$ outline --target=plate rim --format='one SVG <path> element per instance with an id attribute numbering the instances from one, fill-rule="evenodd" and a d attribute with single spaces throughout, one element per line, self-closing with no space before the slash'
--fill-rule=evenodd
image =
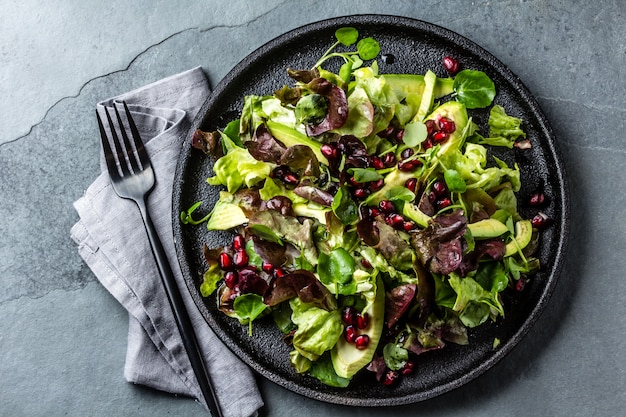
<path id="1" fill-rule="evenodd" d="M 376 398 L 354 398 L 316 390 L 301 384 L 296 384 L 259 365 L 254 358 L 238 346 L 226 343 L 230 338 L 214 320 L 197 288 L 188 266 L 182 261 L 185 257 L 185 249 L 181 242 L 182 227 L 178 213 L 172 210 L 173 229 L 176 253 L 187 287 L 196 306 L 205 320 L 221 341 L 239 358 L 261 376 L 297 394 L 329 403 L 370 407 L 401 405 L 420 402 L 440 395 L 460 387 L 477 378 L 503 359 L 517 346 L 539 319 L 555 290 L 563 267 L 569 236 L 570 203 L 569 188 L 564 160 L 556 142 L 556 138 L 548 120 L 536 99 L 522 81 L 503 63 L 487 50 L 468 38 L 442 26 L 418 19 L 404 16 L 381 14 L 355 14 L 324 19 L 302 25 L 277 36 L 254 50 L 235 65 L 218 83 L 202 105 L 194 118 L 181 146 L 181 151 L 176 167 L 172 197 L 172 209 L 179 208 L 182 193 L 181 186 L 189 151 L 192 133 L 203 123 L 208 110 L 221 93 L 251 65 L 291 38 L 313 31 L 342 26 L 364 24 L 407 26 L 435 34 L 479 56 L 506 78 L 532 110 L 542 134 L 540 139 L 548 139 L 546 145 L 555 167 L 554 173 L 560 182 L 558 199 L 561 204 L 560 219 L 552 225 L 559 229 L 555 237 L 558 241 L 555 250 L 555 260 L 544 289 L 523 323 L 497 351 L 477 366 L 459 377 L 425 391 L 402 397 Z"/>

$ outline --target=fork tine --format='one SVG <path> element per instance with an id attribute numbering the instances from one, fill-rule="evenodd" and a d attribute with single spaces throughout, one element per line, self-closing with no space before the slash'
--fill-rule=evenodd
<path id="1" fill-rule="evenodd" d="M 111 134 L 113 141 L 113 146 L 115 149 L 115 153 L 120 166 L 122 172 L 122 176 L 127 176 L 131 174 L 127 163 L 125 157 L 122 146 L 121 145 L 114 125 L 108 110 L 105 106 L 105 111 L 110 128 Z M 123 126 L 119 127 L 123 130 Z"/>
<path id="2" fill-rule="evenodd" d="M 130 111 L 125 101 L 122 101 L 124 107 L 128 122 L 134 142 L 135 148 L 143 169 L 147 169 L 150 165 L 150 161 L 141 138 L 138 130 L 130 113 Z"/>
<path id="3" fill-rule="evenodd" d="M 132 169 L 134 173 L 140 172 L 139 161 L 135 155 L 120 115 L 116 105 L 113 105 L 114 108 L 123 141 L 124 147 L 128 156 L 128 160 Z M 129 121 L 130 124 L 130 118 Z"/>
<path id="4" fill-rule="evenodd" d="M 110 145 L 108 136 L 100 115 L 97 109 L 96 110 L 97 119 L 101 136 L 101 140 L 105 157 L 106 162 L 109 174 L 112 178 L 119 178 L 120 176 L 114 155 Z"/>

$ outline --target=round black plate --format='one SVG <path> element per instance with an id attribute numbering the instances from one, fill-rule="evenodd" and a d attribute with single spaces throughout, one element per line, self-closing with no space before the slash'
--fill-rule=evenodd
<path id="1" fill-rule="evenodd" d="M 489 53 L 469 40 L 444 28 L 421 21 L 396 16 L 360 15 L 326 20 L 304 26 L 278 37 L 255 51 L 236 66 L 219 84 L 201 110 L 182 148 L 174 185 L 173 208 L 174 233 L 179 260 L 190 291 L 200 311 L 220 339 L 254 370 L 268 379 L 294 392 L 326 402 L 362 406 L 381 406 L 413 403 L 433 397 L 458 387 L 477 377 L 505 356 L 528 331 L 544 308 L 555 286 L 563 261 L 567 236 L 569 206 L 564 168 L 550 127 L 537 102 L 518 78 L 504 65 Z M 202 199 L 205 212 L 211 209 L 219 191 L 205 183 L 213 161 L 190 146 L 192 132 L 198 128 L 207 131 L 223 129 L 230 120 L 238 117 L 246 94 L 270 94 L 284 85 L 293 85 L 286 72 L 287 68 L 309 69 L 333 42 L 335 29 L 352 25 L 359 30 L 361 36 L 372 36 L 381 43 L 381 54 L 392 54 L 393 62 L 378 59 L 380 73 L 423 73 L 430 68 L 440 76 L 447 76 L 440 60 L 446 55 L 454 56 L 467 68 L 485 71 L 494 81 L 498 91 L 495 102 L 504 106 L 508 113 L 522 118 L 533 149 L 508 151 L 497 154 L 509 162 L 517 161 L 521 170 L 523 187 L 520 193 L 520 213 L 530 218 L 537 210 L 524 204 L 528 196 L 536 189 L 543 189 L 550 204 L 541 209 L 556 221 L 542 234 L 539 255 L 543 267 L 521 293 L 509 294 L 504 298 L 506 317 L 494 324 L 487 324 L 470 332 L 470 344 L 466 346 L 447 345 L 445 349 L 420 355 L 416 373 L 390 388 L 376 383 L 372 373 L 364 371 L 357 375 L 348 388 L 342 389 L 325 386 L 312 377 L 297 374 L 288 362 L 289 350 L 271 320 L 255 322 L 253 338 L 248 336 L 247 327 L 217 311 L 215 296 L 203 299 L 198 290 L 206 266 L 202 256 L 202 245 L 217 246 L 225 243 L 226 233 L 208 233 L 204 226 L 180 225 L 178 214 Z M 484 127 L 487 114 L 478 112 L 474 120 Z M 498 348 L 493 348 L 494 337 L 502 341 Z"/>

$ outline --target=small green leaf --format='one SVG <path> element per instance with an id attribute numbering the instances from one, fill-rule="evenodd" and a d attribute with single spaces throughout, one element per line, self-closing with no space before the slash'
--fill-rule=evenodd
<path id="1" fill-rule="evenodd" d="M 403 348 L 399 346 L 394 343 L 389 343 L 384 346 L 383 351 L 383 356 L 385 363 L 389 369 L 394 370 L 400 370 L 406 363 L 409 357 L 408 350 Z"/>
<path id="2" fill-rule="evenodd" d="M 475 70 L 463 70 L 457 74 L 454 80 L 453 87 L 456 94 L 456 100 L 462 103 L 469 109 L 482 108 L 489 106 L 495 97 L 496 91 L 494 83 L 484 72 Z"/>
<path id="3" fill-rule="evenodd" d="M 361 59 L 366 60 L 374 59 L 380 52 L 380 46 L 378 42 L 374 38 L 368 37 L 360 40 L 357 45 L 357 50 L 359 55 Z"/>
<path id="4" fill-rule="evenodd" d="M 283 246 L 282 238 L 271 229 L 269 227 L 262 224 L 254 224 L 249 226 L 248 225 L 249 230 L 255 235 L 270 242 L 279 244 L 279 245 Z"/>
<path id="5" fill-rule="evenodd" d="M 352 175 L 355 181 L 359 183 L 363 183 L 375 181 L 385 178 L 373 168 L 349 168 L 348 173 Z"/>
<path id="6" fill-rule="evenodd" d="M 460 173 L 453 169 L 449 169 L 444 172 L 444 179 L 448 188 L 452 192 L 458 192 L 462 193 L 466 191 L 467 186 Z"/>
<path id="7" fill-rule="evenodd" d="M 425 124 L 421 122 L 416 121 L 405 124 L 404 134 L 402 139 L 405 144 L 410 147 L 416 147 L 426 139 L 428 135 L 427 129 Z"/>
<path id="8" fill-rule="evenodd" d="M 262 314 L 267 309 L 267 305 L 263 303 L 263 298 L 257 294 L 249 293 L 238 296 L 233 303 L 233 308 L 238 317 L 243 321 L 247 321 L 249 326 L 249 335 L 252 336 L 252 322 Z"/>
<path id="9" fill-rule="evenodd" d="M 335 35 L 336 39 L 341 43 L 346 46 L 354 44 L 357 40 L 359 35 L 358 30 L 352 27 L 343 27 L 336 30 Z"/>
<path id="10" fill-rule="evenodd" d="M 344 224 L 352 224 L 358 220 L 358 208 L 356 204 L 352 199 L 349 192 L 345 186 L 342 186 L 337 192 L 334 197 L 331 207 L 338 219 Z"/>

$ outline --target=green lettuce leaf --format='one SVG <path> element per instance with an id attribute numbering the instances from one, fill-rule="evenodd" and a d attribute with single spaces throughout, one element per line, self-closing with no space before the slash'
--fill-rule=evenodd
<path id="1" fill-rule="evenodd" d="M 329 311 L 316 307 L 311 304 L 301 302 L 299 298 L 294 298 L 289 301 L 292 311 L 292 321 L 298 327 L 293 338 L 293 345 L 296 351 L 311 361 L 315 361 L 325 352 L 333 348 L 343 331 L 343 325 L 341 320 L 341 316 L 338 310 Z"/>

